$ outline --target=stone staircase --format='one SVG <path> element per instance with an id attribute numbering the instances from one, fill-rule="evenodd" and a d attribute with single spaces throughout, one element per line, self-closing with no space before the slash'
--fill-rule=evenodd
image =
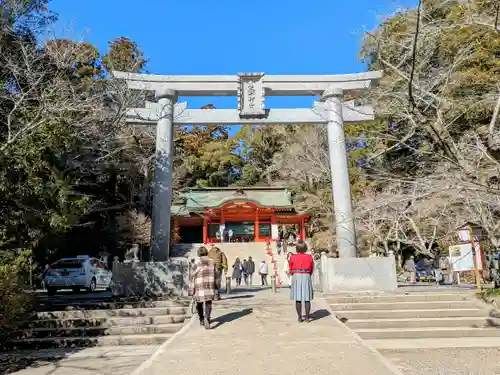
<path id="1" fill-rule="evenodd" d="M 190 316 L 189 300 L 183 299 L 163 299 L 165 300 L 145 301 L 119 300 L 111 301 L 85 301 L 66 303 L 59 303 L 42 306 L 42 310 L 35 313 L 32 319 L 27 322 L 23 330 L 13 337 L 4 347 L 9 351 L 14 351 L 18 354 L 24 350 L 56 349 L 69 348 L 75 351 L 90 347 L 113 347 L 125 345 L 155 348 L 169 338 L 180 329 L 185 321 Z"/>
<path id="2" fill-rule="evenodd" d="M 232 272 L 232 266 L 237 257 L 242 261 L 251 255 L 256 265 L 256 272 L 253 276 L 253 285 L 260 285 L 260 279 L 258 275 L 258 268 L 262 260 L 265 260 L 268 265 L 268 268 L 271 276 L 272 270 L 271 257 L 265 252 L 266 244 L 262 242 L 257 243 L 253 242 L 234 242 L 230 243 L 216 243 L 216 246 L 220 248 L 226 255 L 228 263 L 228 275 L 231 276 Z M 191 258 L 196 257 L 198 247 L 203 244 L 180 244 L 174 246 L 174 250 L 172 252 L 172 257 L 183 258 Z M 276 248 L 274 243 L 271 244 L 274 257 L 278 262 L 278 272 L 280 272 L 284 259 L 283 252 L 280 257 L 276 253 Z"/>
<path id="3" fill-rule="evenodd" d="M 256 264 L 257 265 L 263 260 L 269 261 L 267 254 L 265 252 L 265 243 L 254 243 L 251 242 L 247 243 L 228 243 L 216 244 L 226 255 L 228 262 L 229 267 L 231 267 L 237 257 L 239 257 L 241 261 L 251 256 Z"/>
<path id="4" fill-rule="evenodd" d="M 260 263 L 263 260 L 269 261 L 269 257 L 265 252 L 266 243 L 242 242 L 235 242 L 231 243 L 217 243 L 216 246 L 220 248 L 225 253 L 230 267 L 238 256 L 240 260 L 247 259 L 251 255 L 256 263 Z M 191 258 L 197 256 L 197 249 L 203 244 L 179 244 L 174 246 L 171 255 L 174 258 Z M 275 245 L 273 244 L 273 249 L 275 252 Z"/>
<path id="5" fill-rule="evenodd" d="M 375 349 L 383 351 L 410 349 L 472 347 L 487 347 L 500 346 L 500 320 L 479 301 L 475 299 L 473 292 L 448 290 L 441 292 L 423 292 L 376 295 L 345 295 L 327 296 L 328 302 L 338 318 Z"/>

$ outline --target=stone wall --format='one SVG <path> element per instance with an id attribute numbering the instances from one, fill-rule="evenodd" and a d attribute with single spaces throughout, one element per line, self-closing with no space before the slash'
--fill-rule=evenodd
<path id="1" fill-rule="evenodd" d="M 313 279 L 313 283 L 321 290 L 328 293 L 337 292 L 366 291 L 393 291 L 397 289 L 397 276 L 395 260 L 393 255 L 386 257 L 356 258 L 329 258 L 325 255 L 322 255 L 321 260 L 316 262 L 316 270 Z"/>
<path id="2" fill-rule="evenodd" d="M 113 262 L 112 288 L 113 294 L 120 296 L 180 296 L 187 296 L 189 284 L 189 275 L 190 267 L 187 259 L 170 259 L 165 262 L 131 262 L 127 263 Z"/>

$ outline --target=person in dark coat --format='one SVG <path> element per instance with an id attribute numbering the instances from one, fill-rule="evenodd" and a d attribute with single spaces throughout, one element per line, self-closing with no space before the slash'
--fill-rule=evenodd
<path id="1" fill-rule="evenodd" d="M 236 258 L 235 262 L 232 267 L 233 267 L 232 278 L 236 280 L 237 287 L 241 285 L 242 273 L 242 264 L 239 258 L 240 257 Z"/>
<path id="2" fill-rule="evenodd" d="M 246 286 L 248 286 L 248 263 L 246 259 L 244 259 L 242 263 L 242 272 L 243 280 Z"/>
<path id="3" fill-rule="evenodd" d="M 248 258 L 247 265 L 247 270 L 249 286 L 252 286 L 253 275 L 255 272 L 255 264 L 251 256 Z"/>

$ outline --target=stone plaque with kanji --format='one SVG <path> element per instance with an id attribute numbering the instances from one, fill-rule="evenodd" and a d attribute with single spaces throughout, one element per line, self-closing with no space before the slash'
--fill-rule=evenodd
<path id="1" fill-rule="evenodd" d="M 238 109 L 241 117 L 257 117 L 264 116 L 266 112 L 264 107 L 265 95 L 263 81 L 264 73 L 240 73 L 238 76 Z"/>

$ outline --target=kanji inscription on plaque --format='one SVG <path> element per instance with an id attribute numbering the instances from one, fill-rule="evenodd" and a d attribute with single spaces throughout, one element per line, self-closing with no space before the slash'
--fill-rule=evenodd
<path id="1" fill-rule="evenodd" d="M 241 117 L 257 117 L 264 116 L 266 112 L 264 107 L 265 95 L 263 84 L 264 73 L 240 73 L 238 76 L 238 109 Z"/>

